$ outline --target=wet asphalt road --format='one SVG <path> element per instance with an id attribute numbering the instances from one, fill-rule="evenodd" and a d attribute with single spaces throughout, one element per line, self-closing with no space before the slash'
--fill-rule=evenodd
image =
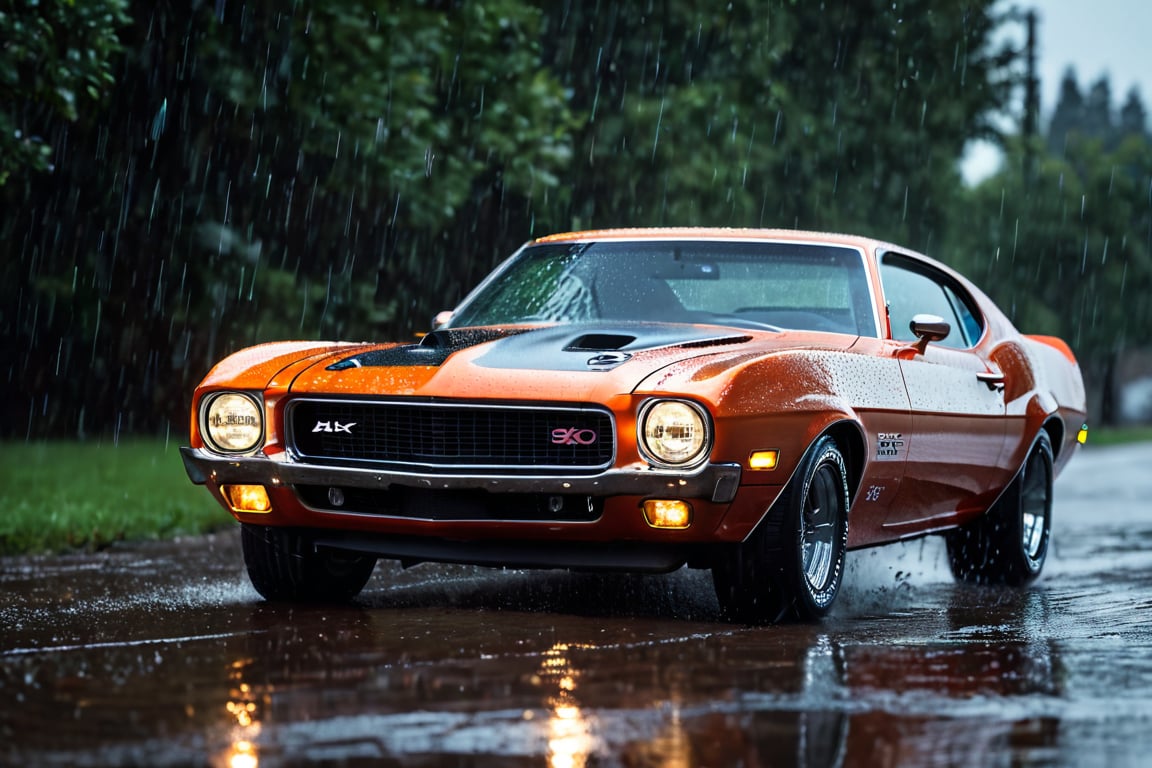
<path id="1" fill-rule="evenodd" d="M 845 589 L 831 618 L 821 624 L 750 628 L 720 624 L 708 574 L 686 571 L 663 577 L 613 577 L 424 566 L 405 571 L 383 562 L 356 606 L 291 607 L 263 604 L 247 582 L 235 533 L 174 543 L 128 546 L 93 556 L 0 559 L 0 765 L 216 765 L 611 766 L 1121 766 L 1152 763 L 1152 445 L 1084 450 L 1058 482 L 1052 551 L 1042 580 L 1024 592 L 960 586 L 951 581 L 938 538 L 850 554 Z"/>

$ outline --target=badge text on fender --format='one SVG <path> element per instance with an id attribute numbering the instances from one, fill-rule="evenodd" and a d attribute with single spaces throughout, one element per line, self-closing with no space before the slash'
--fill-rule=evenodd
<path id="1" fill-rule="evenodd" d="M 877 441 L 876 458 L 879 460 L 890 459 L 897 459 L 901 458 L 904 451 L 905 441 L 901 433 L 877 433 Z"/>

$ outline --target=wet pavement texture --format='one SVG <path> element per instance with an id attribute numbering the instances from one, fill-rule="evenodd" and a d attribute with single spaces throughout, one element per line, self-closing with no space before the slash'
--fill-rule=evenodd
<path id="1" fill-rule="evenodd" d="M 844 589 L 832 616 L 821 623 L 752 628 L 721 623 L 708 573 L 685 570 L 665 576 L 605 576 L 423 565 L 406 571 L 384 561 L 355 605 L 286 606 L 263 603 L 247 582 L 236 532 L 175 542 L 128 545 L 100 554 L 0 559 L 0 765 L 201 765 L 245 767 L 290 765 L 581 766 L 1125 766 L 1152 762 L 1152 444 L 1083 450 L 1057 484 L 1052 550 L 1042 580 L 1022 591 L 954 584 L 938 537 L 851 553 Z"/>

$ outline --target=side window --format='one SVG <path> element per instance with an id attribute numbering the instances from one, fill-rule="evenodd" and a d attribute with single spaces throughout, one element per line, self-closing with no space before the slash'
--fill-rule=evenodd
<path id="1" fill-rule="evenodd" d="M 954 348 L 969 348 L 978 341 L 983 329 L 982 320 L 971 304 L 944 274 L 936 272 L 927 266 L 893 254 L 885 254 L 881 266 L 881 278 L 888 309 L 893 338 L 904 341 L 916 341 L 909 325 L 916 314 L 930 314 L 939 316 L 951 325 L 951 334 L 937 343 Z"/>
<path id="2" fill-rule="evenodd" d="M 955 310 L 964 331 L 965 342 L 964 346 L 969 347 L 975 345 L 983 334 L 983 322 L 970 302 L 950 286 L 945 285 L 944 290 Z"/>

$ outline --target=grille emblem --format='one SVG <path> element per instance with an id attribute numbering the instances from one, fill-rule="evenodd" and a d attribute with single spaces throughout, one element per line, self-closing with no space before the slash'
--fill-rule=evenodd
<path id="1" fill-rule="evenodd" d="M 357 423 L 353 422 L 347 423 L 342 423 L 338 421 L 317 421 L 312 431 L 314 433 L 322 432 L 333 433 L 339 433 L 352 434 L 351 429 Z"/>
<path id="2" fill-rule="evenodd" d="M 593 429 L 570 428 L 558 428 L 551 431 L 551 443 L 559 445 L 590 445 L 596 442 L 597 438 L 597 434 Z"/>

